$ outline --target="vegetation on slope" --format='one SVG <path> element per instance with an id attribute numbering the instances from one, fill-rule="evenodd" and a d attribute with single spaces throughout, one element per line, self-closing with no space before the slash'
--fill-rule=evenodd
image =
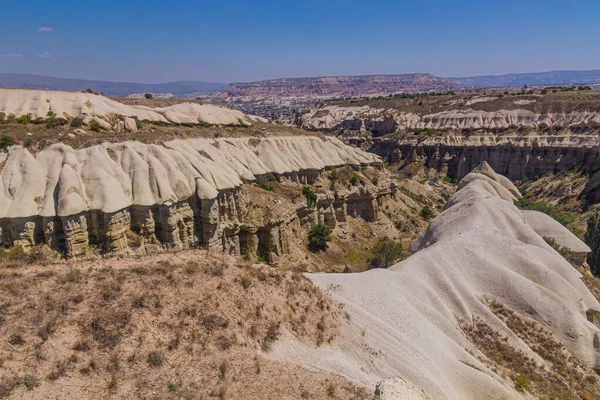
<path id="1" fill-rule="evenodd" d="M 194 250 L 137 258 L 124 258 L 31 266 L 27 268 L 0 268 L 0 363 L 0 397 L 42 397 L 105 398 L 111 395 L 126 398 L 253 398 L 276 399 L 283 395 L 292 398 L 326 398 L 332 390 L 339 399 L 364 399 L 370 397 L 366 392 L 336 375 L 309 372 L 294 365 L 263 357 L 286 330 L 310 346 L 319 346 L 334 340 L 342 311 L 300 274 L 283 274 L 269 267 L 252 267 L 227 256 Z"/>

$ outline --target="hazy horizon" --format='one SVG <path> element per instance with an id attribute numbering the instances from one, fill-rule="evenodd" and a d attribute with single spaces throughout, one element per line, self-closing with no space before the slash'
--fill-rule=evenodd
<path id="1" fill-rule="evenodd" d="M 600 30 L 595 20 L 600 4 L 587 0 L 574 4 L 558 1 L 492 1 L 484 3 L 470 0 L 452 4 L 439 0 L 423 3 L 345 1 L 288 3 L 283 1 L 251 2 L 237 0 L 224 4 L 184 1 L 173 4 L 149 0 L 142 5 L 108 1 L 97 5 L 85 2 L 65 1 L 59 7 L 42 2 L 6 4 L 0 29 L 0 73 L 27 73 L 59 77 L 120 82 L 158 83 L 188 80 L 226 83 L 297 77 L 423 73 L 444 77 L 459 77 L 541 72 L 560 70 L 591 70 L 600 68 L 600 55 L 590 51 Z"/>

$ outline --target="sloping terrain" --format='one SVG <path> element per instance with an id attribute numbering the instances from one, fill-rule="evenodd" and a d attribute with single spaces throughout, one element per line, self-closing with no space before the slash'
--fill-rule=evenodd
<path id="1" fill-rule="evenodd" d="M 337 96 L 341 95 L 350 96 L 373 94 L 401 92 L 440 91 L 466 89 L 462 85 L 449 79 L 436 77 L 429 74 L 421 73 L 419 74 L 384 75 L 348 76 L 313 77 L 305 78 L 285 78 L 245 83 L 234 83 L 218 95 L 223 97 L 258 96 L 279 96 L 283 97 L 306 96 Z"/>
<path id="2" fill-rule="evenodd" d="M 92 399 L 118 398 L 175 399 L 369 399 L 373 394 L 338 375 L 299 367 L 290 360 L 281 362 L 270 358 L 271 346 L 285 333 L 317 349 L 336 339 L 338 326 L 343 319 L 341 310 L 300 274 L 284 274 L 265 266 L 251 266 L 227 256 L 197 250 L 134 258 L 29 266 L 25 268 L 0 268 L 0 398 L 57 399 L 87 398 Z"/>
<path id="3" fill-rule="evenodd" d="M 556 71 L 525 73 L 516 73 L 500 75 L 451 78 L 465 85 L 476 86 L 481 86 L 498 87 L 507 86 L 540 85 L 552 85 L 569 84 L 573 83 L 578 84 L 589 84 L 600 83 L 600 70 L 593 70 L 573 71 L 566 70 L 562 71 Z"/>
<path id="4" fill-rule="evenodd" d="M 358 274 L 318 274 L 308 276 L 344 306 L 351 322 L 342 326 L 342 335 L 329 352 L 314 351 L 292 338 L 275 346 L 275 353 L 281 360 L 292 358 L 352 377 L 371 386 L 381 378 L 399 376 L 394 385 L 413 389 L 412 394 L 435 399 L 490 399 L 527 398 L 528 393 L 547 398 L 597 398 L 600 394 L 597 376 L 593 369 L 599 366 L 597 343 L 600 331 L 592 321 L 600 310 L 600 305 L 581 280 L 581 274 L 547 243 L 540 233 L 575 251 L 588 249 L 556 221 L 549 219 L 532 226 L 522 212 L 512 204 L 519 194 L 515 187 L 484 164 L 461 181 L 459 191 L 451 198 L 445 210 L 414 243 L 412 256 L 387 270 L 373 270 Z"/>
<path id="5" fill-rule="evenodd" d="M 356 145 L 375 153 L 393 163 L 398 163 L 407 170 L 432 170 L 452 178 L 460 179 L 485 160 L 498 172 L 514 180 L 533 179 L 545 173 L 559 173 L 581 168 L 583 172 L 592 174 L 597 171 L 599 153 L 598 134 L 600 130 L 600 91 L 582 87 L 548 89 L 525 92 L 416 96 L 394 97 L 328 102 L 302 116 L 299 125 L 305 128 L 333 132 L 347 143 Z"/>
<path id="6" fill-rule="evenodd" d="M 190 81 L 179 81 L 166 83 L 152 84 L 148 84 L 129 82 L 111 82 L 107 81 L 93 80 L 62 78 L 29 74 L 16 74 L 4 73 L 0 75 L 0 86 L 16 88 L 30 88 L 73 91 L 90 89 L 112 96 L 125 96 L 136 93 L 171 93 L 177 96 L 216 92 L 225 88 L 227 84 L 221 83 Z"/>
<path id="7" fill-rule="evenodd" d="M 561 128 L 587 129 L 600 127 L 600 90 L 585 90 L 563 91 L 553 90 L 524 92 L 477 94 L 457 94 L 409 96 L 396 96 L 327 102 L 303 115 L 301 125 L 310 129 L 345 129 L 371 132 L 376 135 L 420 129 L 449 130 L 505 130 L 509 128 L 528 128 L 532 129 Z"/>
<path id="8" fill-rule="evenodd" d="M 49 112 L 53 113 L 54 118 L 60 118 L 69 121 L 76 117 L 84 118 L 86 124 L 90 123 L 85 117 L 95 120 L 104 128 L 116 127 L 117 120 L 124 120 L 126 128 L 135 132 L 137 128 L 133 118 L 152 122 L 186 124 L 196 125 L 201 123 L 214 124 L 249 124 L 263 120 L 258 117 L 249 116 L 238 111 L 210 104 L 186 103 L 181 103 L 162 108 L 154 108 L 124 104 L 100 95 L 86 92 L 73 92 L 42 90 L 8 89 L 0 89 L 0 110 L 3 114 L 3 119 L 11 117 L 18 118 L 25 115 L 30 120 L 46 120 L 52 117 Z"/>

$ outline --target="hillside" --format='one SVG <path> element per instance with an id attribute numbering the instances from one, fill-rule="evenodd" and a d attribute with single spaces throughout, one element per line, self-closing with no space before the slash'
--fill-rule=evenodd
<path id="1" fill-rule="evenodd" d="M 65 78 L 28 74 L 18 74 L 2 73 L 0 76 L 0 86 L 15 88 L 32 88 L 58 90 L 77 91 L 85 90 L 90 88 L 97 92 L 101 92 L 109 96 L 125 96 L 138 93 L 170 93 L 176 96 L 183 96 L 194 95 L 200 93 L 209 93 L 216 92 L 225 88 L 227 84 L 220 83 L 193 81 L 178 81 L 165 83 L 149 84 L 129 82 L 112 82 L 108 81 Z"/>
<path id="2" fill-rule="evenodd" d="M 578 84 L 596 84 L 600 83 L 600 70 L 592 70 L 574 71 L 564 70 L 562 71 L 536 72 L 532 73 L 515 73 L 500 75 L 481 76 L 450 78 L 465 85 L 473 86 L 496 87 L 509 87 L 507 86 L 520 87 L 526 85 L 532 86 L 535 85 L 555 85 Z"/>
<path id="3" fill-rule="evenodd" d="M 464 86 L 449 79 L 436 77 L 430 74 L 421 73 L 419 74 L 384 75 L 347 76 L 314 77 L 304 78 L 286 78 L 244 83 L 233 83 L 218 95 L 224 97 L 239 97 L 250 96 L 254 97 L 271 96 L 288 97 L 311 96 L 358 96 L 362 95 L 401 92 L 439 91 L 465 90 Z"/>

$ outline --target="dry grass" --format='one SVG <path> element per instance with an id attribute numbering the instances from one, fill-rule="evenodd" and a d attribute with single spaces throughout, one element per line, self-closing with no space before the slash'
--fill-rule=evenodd
<path id="1" fill-rule="evenodd" d="M 369 398 L 369 394 L 340 377 L 331 374 L 311 373 L 291 364 L 271 360 L 261 355 L 272 348 L 284 330 L 313 346 L 335 339 L 340 312 L 312 283 L 299 274 L 284 274 L 268 267 L 253 267 L 239 263 L 231 257 L 199 251 L 184 251 L 140 258 L 120 258 L 14 269 L 0 269 L 3 285 L 0 292 L 0 358 L 3 362 L 0 378 L 0 397 L 23 397 L 27 391 L 35 396 L 53 397 L 57 396 L 105 398 L 112 395 L 121 398 L 194 398 L 261 399 L 300 398 L 305 391 L 311 399 L 327 398 L 331 385 L 336 386 L 336 398 L 360 399 Z M 243 276 L 249 283 L 245 289 L 239 282 Z M 7 289 L 6 282 L 13 283 L 17 290 Z"/>
<path id="2" fill-rule="evenodd" d="M 477 318 L 470 324 L 463 323 L 462 327 L 471 341 L 488 359 L 482 361 L 487 363 L 493 371 L 509 378 L 515 383 L 515 387 L 520 390 L 527 390 L 542 399 L 578 399 L 587 400 L 600 398 L 600 387 L 596 373 L 590 368 L 578 361 L 550 331 L 534 320 L 519 314 L 497 300 L 492 300 L 489 305 L 491 311 L 534 352 L 544 359 L 547 365 L 538 365 L 535 359 L 511 345 L 507 337 L 501 333 L 493 329 L 481 319 Z"/>

